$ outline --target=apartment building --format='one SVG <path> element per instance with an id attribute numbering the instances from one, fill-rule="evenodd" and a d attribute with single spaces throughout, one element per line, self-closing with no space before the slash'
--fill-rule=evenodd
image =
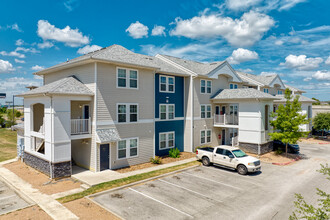
<path id="1" fill-rule="evenodd" d="M 24 100 L 24 162 L 54 178 L 71 175 L 72 167 L 76 165 L 97 172 L 108 169 L 116 169 L 127 166 L 148 162 L 151 157 L 166 155 L 170 149 L 176 147 L 181 151 L 193 152 L 196 147 L 204 145 L 240 145 L 243 149 L 256 153 L 263 153 L 271 150 L 272 146 L 268 133 L 272 132 L 269 122 L 269 114 L 274 108 L 275 101 L 281 101 L 280 97 L 274 96 L 275 90 L 278 95 L 286 89 L 279 76 L 265 77 L 265 81 L 235 71 L 228 62 L 201 63 L 164 55 L 148 56 L 132 52 L 119 45 L 113 45 L 35 73 L 44 78 L 44 86 L 32 90 L 20 95 Z"/>

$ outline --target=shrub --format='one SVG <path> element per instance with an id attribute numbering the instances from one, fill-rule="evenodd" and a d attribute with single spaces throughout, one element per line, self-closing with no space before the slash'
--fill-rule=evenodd
<path id="1" fill-rule="evenodd" d="M 173 148 L 169 150 L 169 157 L 176 158 L 180 158 L 180 152 L 178 148 Z"/>
<path id="2" fill-rule="evenodd" d="M 156 158 L 150 158 L 150 162 L 154 164 L 161 164 L 162 162 L 160 157 L 156 156 L 154 157 Z"/>
<path id="3" fill-rule="evenodd" d="M 277 149 L 275 152 L 276 155 L 280 155 L 284 152 L 280 149 Z"/>

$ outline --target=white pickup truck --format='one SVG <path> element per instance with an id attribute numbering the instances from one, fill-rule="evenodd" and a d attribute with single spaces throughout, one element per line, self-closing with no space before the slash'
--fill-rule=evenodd
<path id="1" fill-rule="evenodd" d="M 202 160 L 203 166 L 208 166 L 212 164 L 217 164 L 228 167 L 233 168 L 237 170 L 240 175 L 245 175 L 249 172 L 255 172 L 261 170 L 260 160 L 254 157 L 246 155 L 243 151 L 236 147 L 226 146 L 219 146 L 214 148 L 208 147 L 200 148 L 196 150 L 196 155 L 197 159 Z"/>

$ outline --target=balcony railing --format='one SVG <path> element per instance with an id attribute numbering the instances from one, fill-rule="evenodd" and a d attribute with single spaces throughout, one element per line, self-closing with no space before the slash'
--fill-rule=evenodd
<path id="1" fill-rule="evenodd" d="M 91 132 L 91 120 L 90 118 L 88 119 L 71 119 L 71 135 L 77 135 L 86 134 L 90 134 Z"/>
<path id="2" fill-rule="evenodd" d="M 238 125 L 238 116 L 233 114 L 229 115 L 223 114 L 224 115 L 219 115 L 215 114 L 214 117 L 214 124 L 217 125 L 217 124 L 222 125 Z"/>
<path id="3" fill-rule="evenodd" d="M 234 136 L 236 137 L 232 137 L 231 143 L 233 147 L 240 145 L 239 144 L 238 140 L 238 136 Z"/>

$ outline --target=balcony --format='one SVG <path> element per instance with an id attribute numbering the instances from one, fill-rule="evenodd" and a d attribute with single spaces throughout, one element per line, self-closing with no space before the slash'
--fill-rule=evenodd
<path id="1" fill-rule="evenodd" d="M 71 135 L 80 135 L 91 134 L 91 118 L 87 118 L 89 119 L 71 119 Z"/>
<path id="2" fill-rule="evenodd" d="M 229 127 L 238 128 L 238 116 L 233 114 L 227 115 L 225 114 L 221 115 L 215 114 L 214 117 L 214 126 L 223 127 Z"/>

